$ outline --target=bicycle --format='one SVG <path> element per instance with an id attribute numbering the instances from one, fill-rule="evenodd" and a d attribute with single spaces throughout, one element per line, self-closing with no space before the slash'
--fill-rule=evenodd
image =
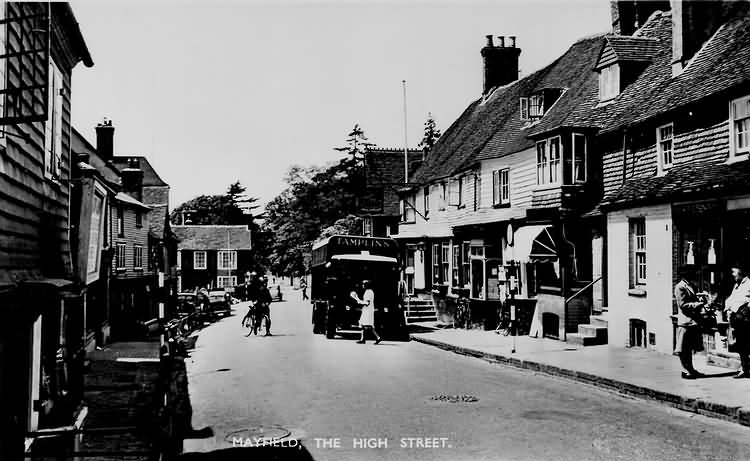
<path id="1" fill-rule="evenodd" d="M 469 329 L 471 324 L 471 314 L 469 302 L 468 298 L 464 296 L 459 296 L 456 302 L 456 311 L 454 317 L 454 327 L 455 329 L 457 324 L 459 328 Z"/>

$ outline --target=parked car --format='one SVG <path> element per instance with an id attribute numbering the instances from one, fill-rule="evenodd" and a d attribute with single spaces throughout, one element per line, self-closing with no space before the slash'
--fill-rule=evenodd
<path id="1" fill-rule="evenodd" d="M 231 315 L 231 295 L 222 289 L 208 292 L 209 303 L 208 310 L 213 319 L 225 317 Z"/>
<path id="2" fill-rule="evenodd" d="M 182 292 L 177 294 L 177 306 L 178 312 L 183 313 L 192 313 L 196 311 L 198 304 L 198 297 L 196 293 L 190 292 Z"/>

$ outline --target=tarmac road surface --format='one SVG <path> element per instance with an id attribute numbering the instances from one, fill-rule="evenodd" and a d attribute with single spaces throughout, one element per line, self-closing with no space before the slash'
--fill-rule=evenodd
<path id="1" fill-rule="evenodd" d="M 312 335 L 310 304 L 300 302 L 300 292 L 287 291 L 285 298 L 292 301 L 271 304 L 274 337 L 247 336 L 239 324 L 246 307 L 240 303 L 234 315 L 202 330 L 193 353 L 187 358 L 194 427 L 212 426 L 214 438 L 185 441 L 186 459 L 455 460 L 750 460 L 750 428 L 625 397 L 593 387 L 465 357 L 414 342 L 355 343 L 354 338 L 327 340 L 323 335 Z"/>

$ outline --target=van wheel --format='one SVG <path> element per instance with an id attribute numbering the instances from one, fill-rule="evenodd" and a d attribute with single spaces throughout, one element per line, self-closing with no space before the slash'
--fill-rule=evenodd
<path id="1" fill-rule="evenodd" d="M 332 313 L 328 312 L 326 316 L 325 323 L 325 330 L 326 338 L 331 339 L 335 338 L 336 326 L 336 321 Z"/>

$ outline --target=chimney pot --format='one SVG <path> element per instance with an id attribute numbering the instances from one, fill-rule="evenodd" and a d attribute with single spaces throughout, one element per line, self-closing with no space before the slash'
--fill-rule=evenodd
<path id="1" fill-rule="evenodd" d="M 112 158 L 114 153 L 113 148 L 114 127 L 111 120 L 104 118 L 102 122 L 97 124 L 95 128 L 96 134 L 96 151 L 103 159 L 108 160 Z"/>
<path id="2" fill-rule="evenodd" d="M 505 37 L 501 36 L 498 36 L 498 38 L 500 42 L 499 47 L 504 48 L 505 46 Z"/>
<path id="3" fill-rule="evenodd" d="M 516 36 L 510 36 L 508 37 L 510 41 L 510 46 L 511 48 L 515 48 L 516 46 Z"/>
<path id="4" fill-rule="evenodd" d="M 493 36 L 491 35 L 486 35 L 487 43 L 486 47 L 493 47 L 494 45 L 493 40 Z"/>

